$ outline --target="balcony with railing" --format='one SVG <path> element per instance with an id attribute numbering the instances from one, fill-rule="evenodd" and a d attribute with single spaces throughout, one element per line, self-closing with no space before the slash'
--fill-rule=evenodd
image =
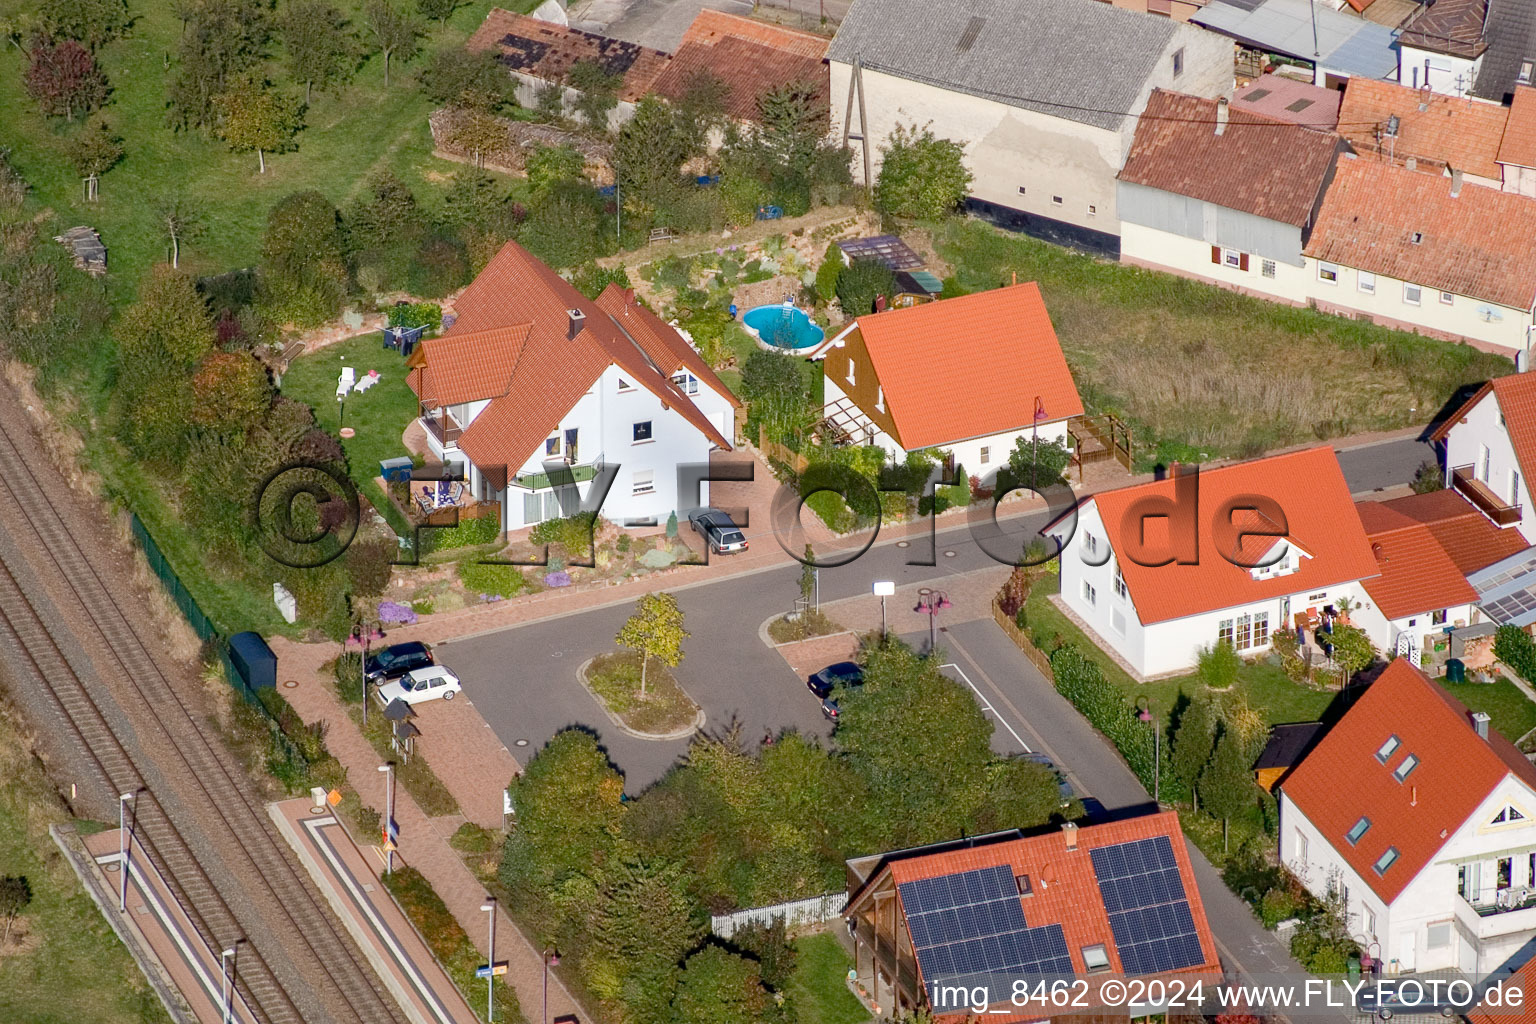
<path id="1" fill-rule="evenodd" d="M 1452 471 L 1452 487 L 1498 525 L 1505 526 L 1519 523 L 1523 513 L 1520 505 L 1511 503 L 1498 496 L 1488 484 L 1477 479 L 1473 465 L 1454 467 Z"/>
<path id="2" fill-rule="evenodd" d="M 431 438 L 436 441 L 437 447 L 445 449 L 456 448 L 464 428 L 446 408 L 429 409 L 423 408 L 420 415 L 423 424 Z"/>
<path id="3" fill-rule="evenodd" d="M 1456 901 L 1456 913 L 1466 932 L 1480 939 L 1488 939 L 1517 932 L 1527 932 L 1536 927 L 1536 891 L 1528 887 L 1516 887 L 1486 894 L 1488 899 L 1479 898 L 1474 904 L 1458 893 Z"/>

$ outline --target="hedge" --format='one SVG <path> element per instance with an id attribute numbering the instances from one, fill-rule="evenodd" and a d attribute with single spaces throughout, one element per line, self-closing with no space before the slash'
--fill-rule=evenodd
<path id="1" fill-rule="evenodd" d="M 1152 727 L 1140 721 L 1136 708 L 1115 685 L 1107 680 L 1098 665 L 1084 655 L 1075 644 L 1068 643 L 1056 648 L 1049 657 L 1056 688 L 1094 727 L 1111 741 L 1149 792 L 1158 784 L 1155 774 L 1155 739 Z M 1161 791 L 1164 798 L 1171 801 L 1178 797 L 1182 788 L 1171 773 L 1169 744 L 1164 743 L 1162 751 Z"/>
<path id="2" fill-rule="evenodd" d="M 451 527 L 421 529 L 419 535 L 420 554 L 425 555 L 437 552 L 477 546 L 494 542 L 500 533 L 499 515 L 486 515 L 475 518 L 468 518 L 461 515 L 458 525 Z"/>
<path id="3" fill-rule="evenodd" d="M 1506 664 L 1522 678 L 1528 681 L 1536 681 L 1536 641 L 1522 628 L 1511 625 L 1504 625 L 1497 629 L 1493 646 L 1493 652 L 1498 659 Z"/>

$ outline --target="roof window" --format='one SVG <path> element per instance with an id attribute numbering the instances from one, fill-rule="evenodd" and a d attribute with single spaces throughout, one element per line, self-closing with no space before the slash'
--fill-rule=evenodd
<path id="1" fill-rule="evenodd" d="M 1383 743 L 1376 753 L 1376 757 L 1379 762 L 1385 764 L 1400 746 L 1400 740 L 1394 733 Z"/>
<path id="2" fill-rule="evenodd" d="M 1383 875 L 1399 857 L 1399 850 L 1395 847 L 1389 847 L 1375 863 L 1373 866 L 1374 871 L 1379 875 Z"/>
<path id="3" fill-rule="evenodd" d="M 1408 754 L 1393 773 L 1394 778 L 1401 784 L 1413 772 L 1419 763 L 1419 759 L 1414 754 Z"/>
<path id="4" fill-rule="evenodd" d="M 1366 817 L 1362 816 L 1346 834 L 1347 840 L 1353 845 L 1358 844 L 1359 840 L 1364 836 L 1371 826 L 1370 820 Z"/>

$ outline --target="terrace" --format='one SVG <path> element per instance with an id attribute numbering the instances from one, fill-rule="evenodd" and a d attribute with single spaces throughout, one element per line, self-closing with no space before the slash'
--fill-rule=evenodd
<path id="1" fill-rule="evenodd" d="M 1452 486 L 1480 511 L 1501 526 L 1516 524 L 1522 519 L 1523 511 L 1520 505 L 1511 503 L 1499 497 L 1487 484 L 1476 477 L 1475 469 L 1471 464 L 1452 468 Z"/>

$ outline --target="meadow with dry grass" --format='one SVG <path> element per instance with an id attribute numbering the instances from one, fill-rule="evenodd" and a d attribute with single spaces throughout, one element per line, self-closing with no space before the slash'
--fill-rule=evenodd
<path id="1" fill-rule="evenodd" d="M 1136 430 L 1138 462 L 1245 457 L 1278 447 L 1426 423 L 1470 385 L 1513 370 L 1512 361 L 1473 348 L 1257 299 L 1175 276 L 1105 261 L 971 220 L 955 220 L 936 230 L 937 251 L 954 269 L 947 290 L 979 291 L 1017 280 L 1037 280 L 1089 413 L 1115 413 Z"/>

